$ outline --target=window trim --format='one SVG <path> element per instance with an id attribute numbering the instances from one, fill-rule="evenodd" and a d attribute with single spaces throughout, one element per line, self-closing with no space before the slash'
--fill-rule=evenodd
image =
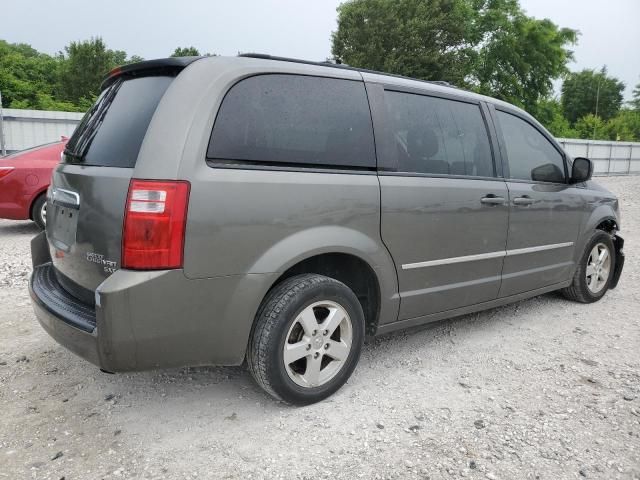
<path id="1" fill-rule="evenodd" d="M 344 167 L 340 168 L 323 165 L 311 164 L 293 164 L 282 162 L 258 161 L 206 158 L 205 163 L 211 168 L 217 169 L 240 170 L 251 170 L 281 172 L 296 172 L 319 173 L 342 174 L 365 175 L 375 175 L 376 171 L 375 167 Z"/>
<path id="2" fill-rule="evenodd" d="M 492 117 L 498 140 L 502 161 L 502 165 L 505 181 L 517 183 L 556 185 L 568 185 L 570 182 L 566 154 L 559 146 L 553 137 L 551 137 L 543 130 L 518 110 L 492 104 L 489 104 L 489 110 Z M 542 135 L 553 147 L 561 156 L 564 169 L 564 182 L 551 182 L 527 179 L 510 178 L 509 160 L 506 148 L 503 131 L 498 117 L 497 112 L 500 112 L 514 116 L 528 124 Z"/>
<path id="3" fill-rule="evenodd" d="M 364 80 L 337 76 L 327 76 L 312 74 L 306 74 L 290 72 L 267 71 L 243 76 L 232 83 L 224 93 L 217 109 L 205 147 L 205 163 L 212 168 L 244 170 L 303 172 L 324 173 L 376 174 L 377 160 L 375 140 L 375 133 L 368 94 Z M 208 155 L 214 132 L 215 126 L 225 101 L 230 92 L 239 84 L 251 78 L 263 76 L 275 76 L 273 75 L 284 76 L 304 77 L 354 82 L 362 84 L 365 91 L 365 100 L 366 98 L 373 144 L 373 166 L 343 166 L 327 164 L 311 164 L 307 163 L 293 164 L 285 162 L 258 160 L 235 159 L 212 157 Z"/>
<path id="4" fill-rule="evenodd" d="M 378 158 L 378 174 L 385 176 L 421 177 L 430 178 L 443 178 L 479 180 L 496 180 L 503 181 L 502 174 L 502 165 L 498 158 L 498 146 L 496 137 L 489 122 L 490 116 L 482 100 L 446 92 L 434 91 L 424 88 L 401 86 L 391 83 L 364 82 L 375 94 L 369 97 L 372 113 L 376 146 L 376 154 Z M 429 97 L 469 104 L 477 106 L 483 121 L 490 149 L 490 153 L 493 166 L 494 175 L 489 177 L 485 176 L 460 175 L 452 174 L 440 174 L 416 172 L 405 172 L 400 170 L 398 157 L 395 153 L 390 135 L 392 135 L 391 124 L 385 96 L 387 91 Z"/>

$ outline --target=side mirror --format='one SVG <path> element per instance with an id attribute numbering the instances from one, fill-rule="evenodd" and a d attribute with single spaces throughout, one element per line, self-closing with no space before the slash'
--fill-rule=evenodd
<path id="1" fill-rule="evenodd" d="M 578 157 L 574 159 L 572 168 L 571 177 L 571 183 L 579 183 L 584 182 L 588 180 L 592 177 L 593 169 L 593 162 L 586 158 Z"/>

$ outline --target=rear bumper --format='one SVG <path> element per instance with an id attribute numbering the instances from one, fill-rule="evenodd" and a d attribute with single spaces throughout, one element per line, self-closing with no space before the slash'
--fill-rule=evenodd
<path id="1" fill-rule="evenodd" d="M 238 365 L 243 362 L 251 327 L 260 302 L 278 274 L 242 275 L 190 280 L 180 270 L 158 271 L 149 272 L 118 270 L 105 280 L 95 291 L 95 307 L 84 304 L 66 292 L 58 282 L 50 262 L 46 237 L 44 232 L 32 240 L 32 254 L 34 270 L 30 283 L 30 292 L 35 312 L 40 324 L 56 341 L 81 357 L 107 371 L 116 372 L 199 365 Z"/>
<path id="2" fill-rule="evenodd" d="M 36 316 L 41 326 L 51 337 L 74 353 L 96 365 L 101 365 L 98 349 L 98 340 L 95 325 L 95 311 L 93 325 L 78 319 L 79 317 L 76 312 L 70 311 L 65 314 L 64 305 L 61 301 L 56 302 L 53 297 L 58 291 L 57 289 L 44 293 L 41 276 L 50 274 L 51 264 L 45 264 L 34 271 L 29 286 L 29 291 Z"/>

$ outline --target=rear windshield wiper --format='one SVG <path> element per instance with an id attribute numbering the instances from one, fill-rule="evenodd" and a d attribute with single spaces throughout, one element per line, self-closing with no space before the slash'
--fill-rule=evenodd
<path id="1" fill-rule="evenodd" d="M 74 159 L 79 162 L 83 161 L 88 149 L 96 134 L 99 127 L 102 123 L 106 114 L 118 91 L 123 81 L 120 80 L 110 86 L 102 98 L 94 106 L 88 115 L 86 121 L 77 128 L 79 128 L 78 135 L 72 145 L 70 141 L 65 149 L 65 155 L 69 155 Z"/>

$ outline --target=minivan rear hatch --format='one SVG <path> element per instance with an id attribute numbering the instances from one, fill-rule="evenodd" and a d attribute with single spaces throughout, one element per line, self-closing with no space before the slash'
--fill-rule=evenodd
<path id="1" fill-rule="evenodd" d="M 123 219 L 128 190 L 142 143 L 157 106 L 177 74 L 197 57 L 186 57 L 138 63 L 114 70 L 105 81 L 100 96 L 84 117 L 67 144 L 60 163 L 54 172 L 49 193 L 46 230 L 56 277 L 65 290 L 86 303 L 93 304 L 95 290 L 103 280 L 120 267 Z"/>

